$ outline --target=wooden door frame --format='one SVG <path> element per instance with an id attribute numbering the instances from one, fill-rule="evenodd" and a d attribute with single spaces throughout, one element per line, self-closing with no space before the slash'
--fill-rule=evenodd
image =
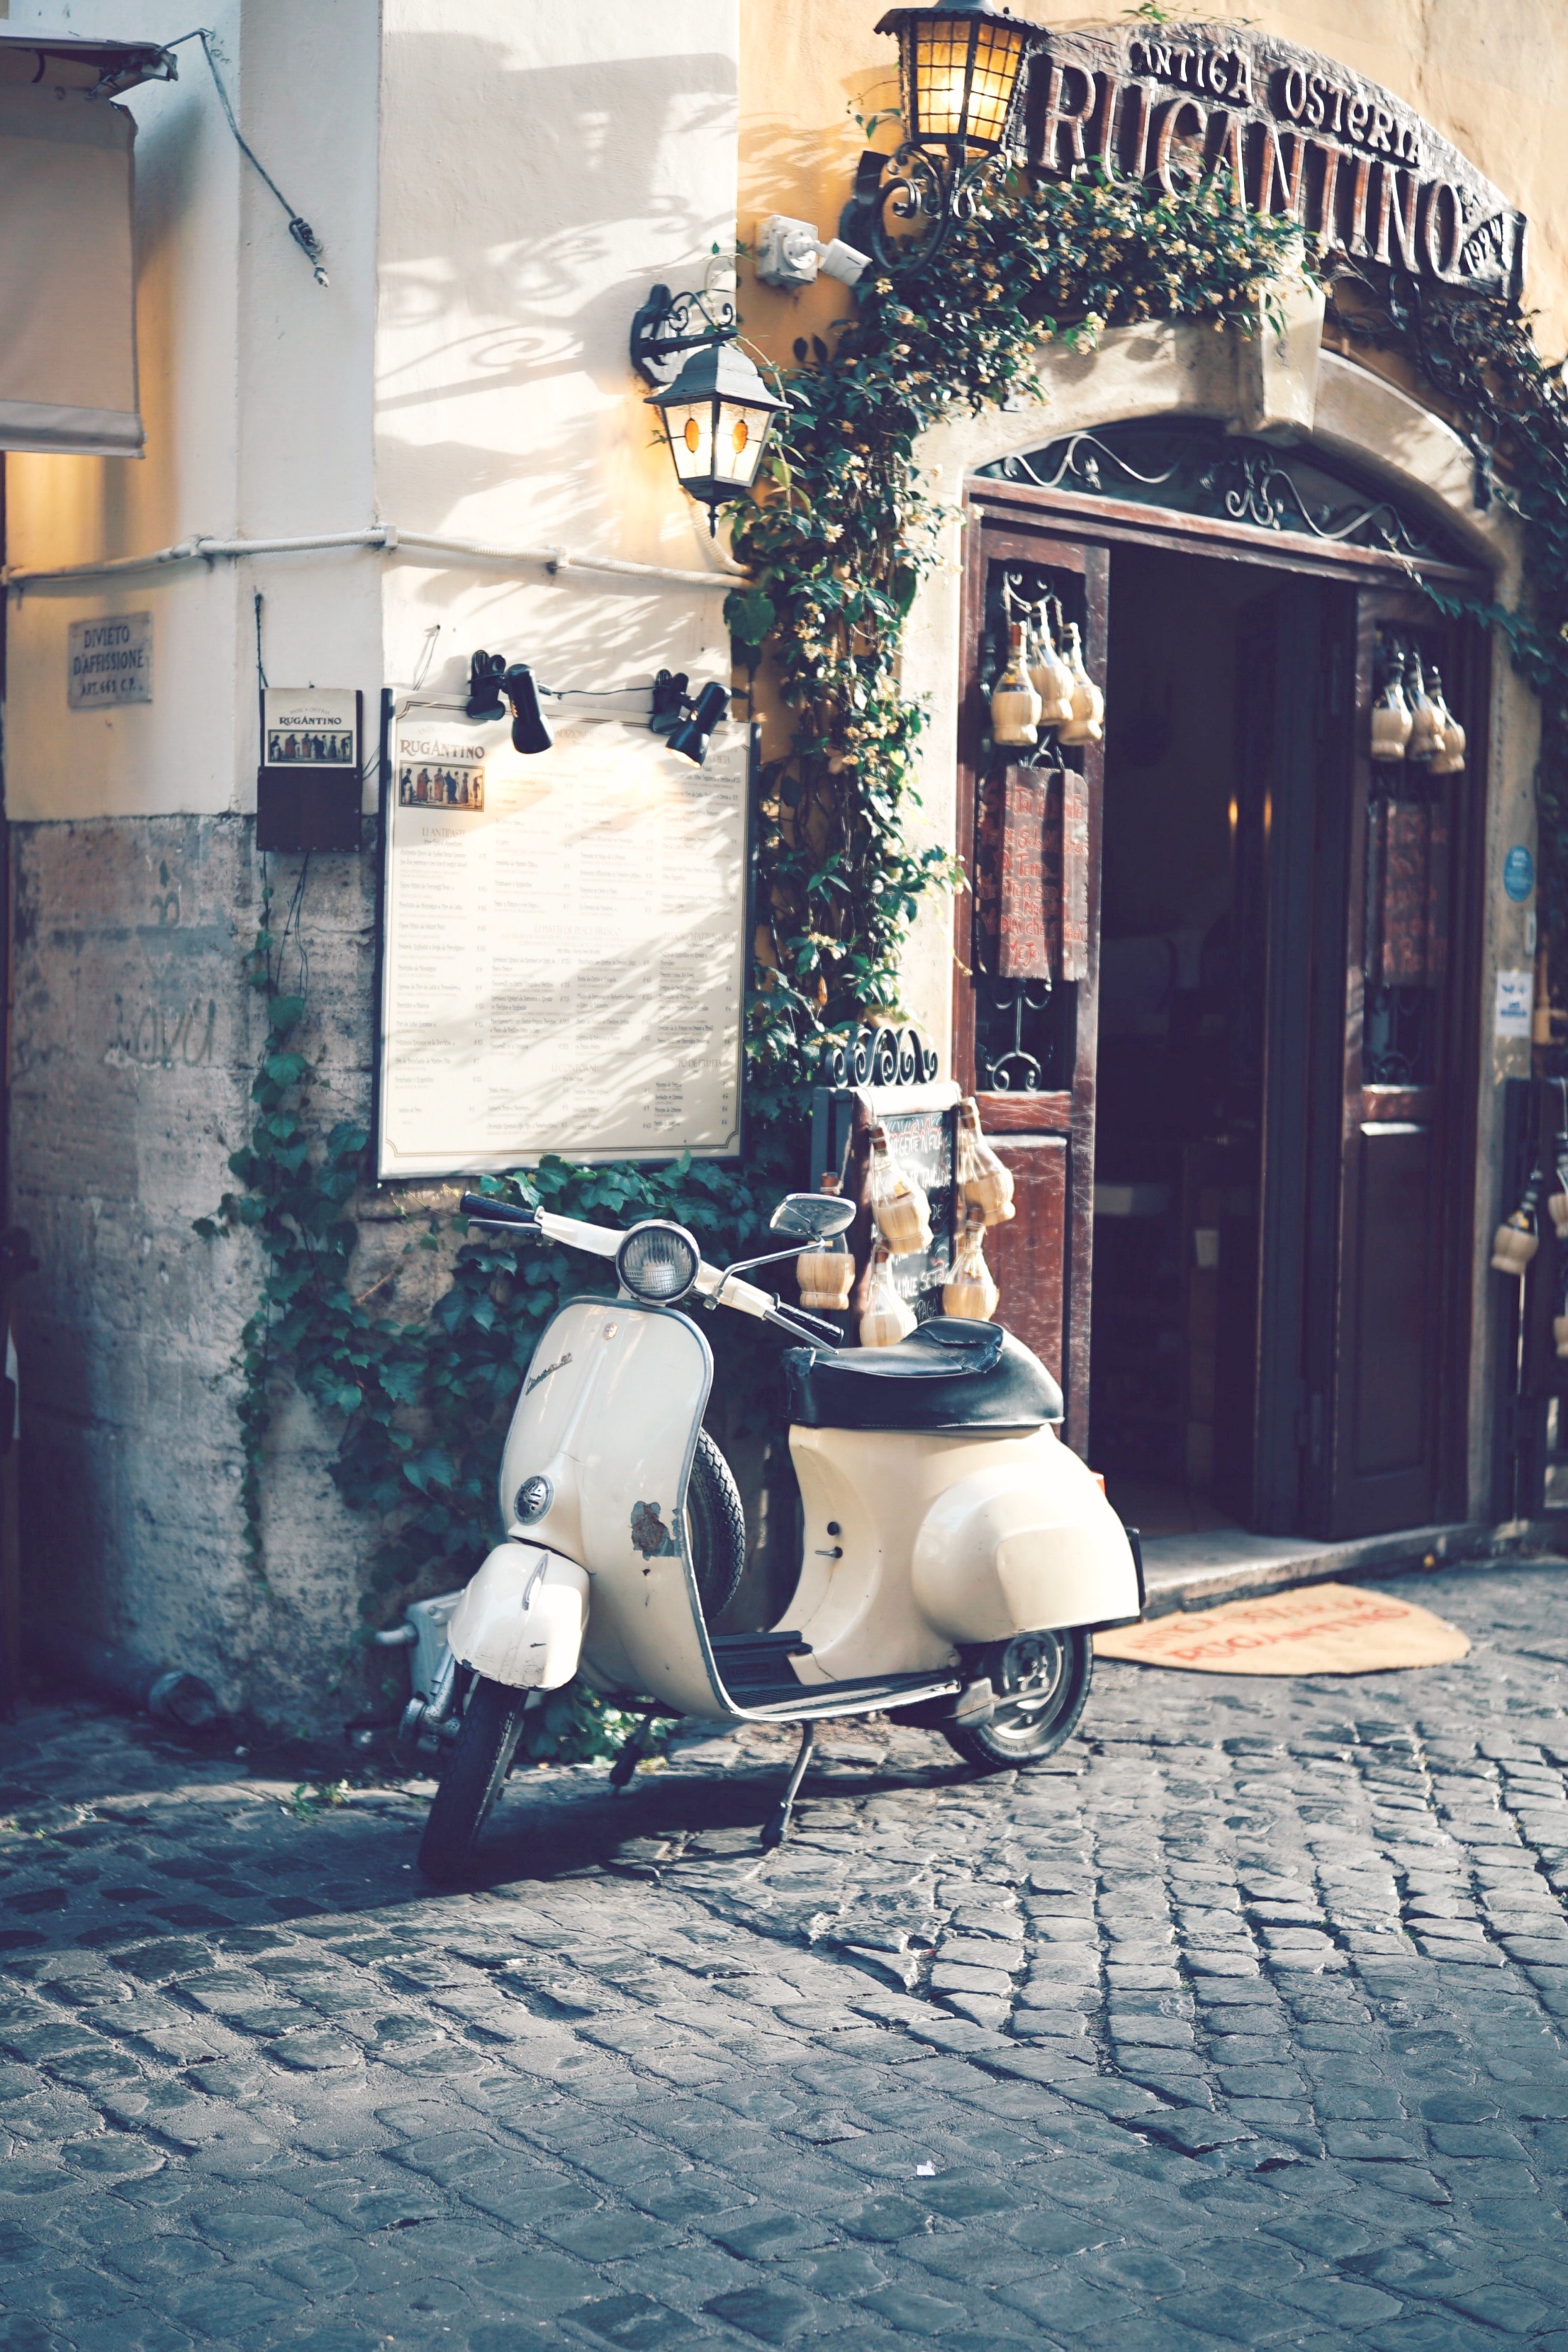
<path id="1" fill-rule="evenodd" d="M 1117 544 L 1202 556 L 1354 587 L 1413 590 L 1409 563 L 1385 553 L 1124 500 L 972 475 L 963 491 L 964 552 L 959 645 L 956 851 L 966 871 L 972 871 L 981 726 L 974 688 L 984 625 L 987 563 L 1002 555 L 1079 572 L 1085 581 L 1089 668 L 1103 689 L 1109 652 L 1109 555 Z M 1463 835 L 1458 836 L 1446 1018 L 1458 1073 L 1436 1185 L 1447 1210 L 1438 1241 L 1445 1275 L 1436 1409 L 1439 1504 L 1450 1517 L 1465 1517 L 1468 1474 L 1468 1411 L 1473 1302 L 1470 1276 L 1478 1172 L 1475 1165 L 1482 1037 L 1479 986 L 1484 930 L 1486 816 L 1490 783 L 1490 648 L 1478 630 L 1461 633 L 1465 668 L 1453 698 L 1470 719 Z M 1063 1383 L 1074 1446 L 1087 1448 L 1092 1275 L 1094 1157 L 1104 761 L 1101 746 L 1089 749 L 1089 961 L 1080 993 L 1070 1088 L 1027 1097 L 982 1097 L 983 1125 L 997 1134 L 1058 1132 L 1068 1137 Z M 972 977 L 955 935 L 952 989 L 953 1066 L 965 1092 L 974 1087 Z M 1342 940 L 1347 956 L 1361 945 L 1364 919 L 1364 827 L 1347 879 Z M 1420 572 L 1436 584 L 1490 601 L 1492 580 L 1475 568 L 1424 558 Z M 1367 755 L 1357 718 L 1371 698 L 1357 642 L 1352 687 L 1352 793 L 1363 793 Z"/>
<path id="2" fill-rule="evenodd" d="M 1085 1454 L 1089 1438 L 1089 1326 L 1092 1281 L 1095 1083 L 1097 1049 L 1103 745 L 1083 746 L 1087 809 L 1087 969 L 1079 989 L 1072 1072 L 1068 1088 L 1020 1097 L 978 1091 L 973 1046 L 973 987 L 966 959 L 954 952 L 952 985 L 953 1064 L 962 1089 L 977 1097 L 983 1128 L 995 1134 L 1067 1136 L 1061 1377 L 1068 1442 Z M 967 873 L 973 870 L 975 814 L 982 773 L 982 718 L 975 684 L 984 625 L 988 567 L 1009 559 L 1079 575 L 1085 587 L 1085 665 L 1103 691 L 1108 651 L 1109 551 L 1050 527 L 1009 516 L 1002 501 L 994 516 L 987 485 L 966 495 L 965 557 L 962 602 L 956 852 Z"/>

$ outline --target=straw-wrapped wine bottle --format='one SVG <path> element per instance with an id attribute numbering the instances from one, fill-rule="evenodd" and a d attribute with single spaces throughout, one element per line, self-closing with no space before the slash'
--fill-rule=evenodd
<path id="1" fill-rule="evenodd" d="M 967 1225 L 959 1244 L 952 1273 L 942 1290 L 943 1310 L 947 1315 L 965 1319 L 990 1321 L 999 1302 L 999 1290 L 984 1256 L 985 1221 L 983 1211 L 973 1205 L 967 1212 Z"/>
<path id="2" fill-rule="evenodd" d="M 961 1195 L 966 1205 L 981 1209 L 986 1226 L 1009 1222 L 1016 1214 L 1014 1179 L 983 1134 L 977 1103 L 973 1097 L 963 1098 L 959 1106 L 958 1143 L 958 1182 Z"/>
<path id="3" fill-rule="evenodd" d="M 932 1234 L 929 1200 L 924 1191 L 908 1174 L 890 1150 L 886 1127 L 879 1122 L 869 1129 L 870 1156 L 867 1192 L 880 1236 L 892 1256 L 922 1253 L 931 1247 Z"/>
<path id="4" fill-rule="evenodd" d="M 860 1318 L 859 1337 L 862 1347 L 882 1347 L 896 1344 L 915 1328 L 917 1318 L 893 1285 L 889 1254 L 885 1244 L 876 1244 L 871 1259 L 868 1304 Z"/>
<path id="5" fill-rule="evenodd" d="M 805 1307 L 843 1313 L 849 1304 L 855 1276 L 855 1264 L 845 1233 L 820 1237 L 795 1259 L 795 1271 L 801 1303 Z M 823 1194 L 837 1195 L 839 1190 L 839 1178 L 832 1171 L 823 1174 L 818 1189 Z"/>

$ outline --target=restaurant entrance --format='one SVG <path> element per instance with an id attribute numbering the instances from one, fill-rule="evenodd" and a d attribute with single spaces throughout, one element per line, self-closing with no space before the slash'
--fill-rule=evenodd
<path id="1" fill-rule="evenodd" d="M 1231 1528 L 1329 1538 L 1365 1536 L 1463 1515 L 1463 1417 L 1472 1170 L 1474 908 L 1484 650 L 1388 560 L 1401 517 L 1338 484 L 1341 510 L 1301 485 L 1270 450 L 1252 476 L 1272 485 L 1272 524 L 1184 515 L 1064 488 L 1053 451 L 977 488 L 970 552 L 973 686 L 966 719 L 973 814 L 963 847 L 974 885 L 973 956 L 957 986 L 958 1066 L 1018 1174 L 1019 1217 L 996 1236 L 1002 1318 L 1063 1370 L 1070 1439 L 1105 1475 L 1122 1515 L 1152 1536 Z M 1062 765 L 1084 807 L 1080 877 L 1047 844 L 1047 890 L 1080 891 L 1087 940 L 1079 978 L 1071 978 L 1071 910 L 1058 926 L 1064 961 L 1049 981 L 1007 978 L 1005 891 L 987 875 L 1008 825 L 1010 762 Z M 1004 750 L 986 732 L 1007 617 L 1030 603 L 1078 630 L 1108 702 L 1103 744 Z M 1372 705 L 1394 674 L 1414 691 L 1417 665 L 1468 727 L 1466 763 L 1370 758 Z M 1102 494 L 1114 460 L 1155 472 L 1147 428 L 1110 428 L 1094 465 Z M 1422 572 L 1458 577 L 1451 551 L 1420 542 Z M 1382 545 L 1331 527 L 1354 511 L 1374 517 Z"/>

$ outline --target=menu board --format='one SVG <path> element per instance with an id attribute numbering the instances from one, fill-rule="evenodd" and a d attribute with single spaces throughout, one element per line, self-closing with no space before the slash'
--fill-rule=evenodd
<path id="1" fill-rule="evenodd" d="M 713 736 L 705 765 L 697 768 L 643 727 L 597 719 L 559 724 L 551 751 L 526 758 L 511 750 L 509 729 L 409 712 L 394 731 L 387 803 L 377 1151 L 382 1180 L 509 1169 L 553 1152 L 578 1160 L 733 1156 L 739 1147 L 746 879 L 748 730 L 729 724 Z"/>
<path id="2" fill-rule="evenodd" d="M 942 1312 L 942 1287 L 951 1276 L 955 1247 L 957 1114 L 954 1108 L 929 1108 L 907 1112 L 880 1111 L 879 1118 L 887 1131 L 890 1151 L 907 1175 L 922 1187 L 928 1195 L 933 1239 L 928 1252 L 898 1256 L 889 1261 L 893 1285 L 921 1319 Z"/>

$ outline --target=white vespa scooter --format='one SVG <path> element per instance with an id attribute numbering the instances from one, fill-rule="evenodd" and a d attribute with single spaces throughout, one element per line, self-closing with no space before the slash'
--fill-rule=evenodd
<path id="1" fill-rule="evenodd" d="M 744 1271 L 797 1255 L 853 1222 L 854 1203 L 830 1194 L 789 1194 L 770 1222 L 794 1246 L 722 1271 L 703 1264 L 694 1236 L 677 1223 L 647 1220 L 625 1232 L 464 1194 L 469 1220 L 615 1259 L 619 1293 L 569 1300 L 540 1339 L 505 1444 L 499 1486 L 507 1533 L 459 1597 L 415 1605 L 416 1689 L 404 1733 L 447 1750 L 419 1852 L 421 1870 L 441 1883 L 459 1877 L 511 1763 L 529 1699 L 582 1675 L 599 1692 L 646 1714 L 801 1724 L 801 1749 L 762 1843 L 782 1842 L 820 1719 L 891 1709 L 941 1729 L 959 1753 L 984 1769 L 1033 1764 L 1052 1753 L 1072 1731 L 1089 1691 L 1093 1629 L 1136 1619 L 1143 1605 L 1141 1560 L 1093 1475 L 1057 1437 L 1060 1390 L 1037 1359 L 999 1326 L 938 1318 L 886 1349 L 844 1349 L 834 1328 L 742 1279 Z M 683 1301 L 760 1317 L 805 1344 L 785 1354 L 792 1454 L 804 1502 L 804 1564 L 784 1630 L 724 1635 L 710 1629 L 738 1584 L 745 1557 L 744 1517 L 732 1475 L 701 1423 L 713 1373 L 710 1349 Z M 641 1749 L 623 1749 L 611 1779 L 625 1786 Z"/>

